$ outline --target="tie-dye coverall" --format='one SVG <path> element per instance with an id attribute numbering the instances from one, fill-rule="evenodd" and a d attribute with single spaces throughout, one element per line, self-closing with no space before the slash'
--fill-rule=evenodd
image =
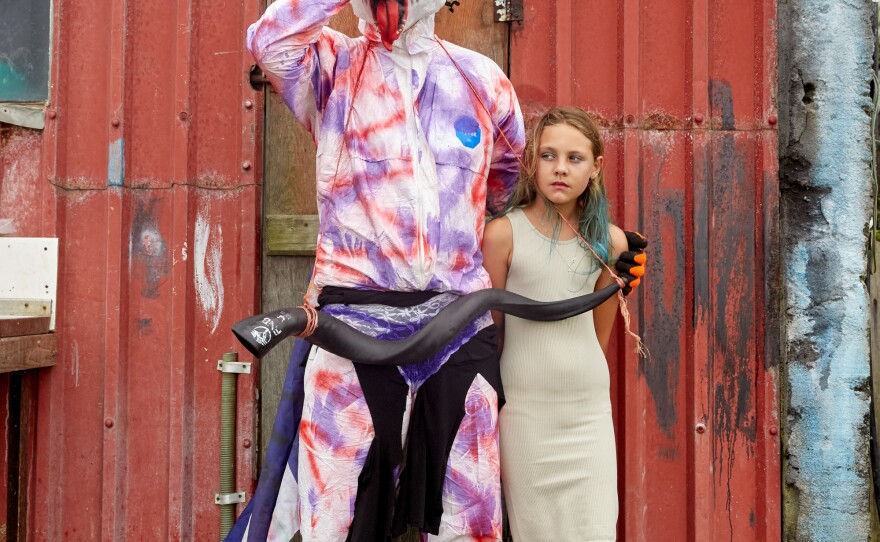
<path id="1" fill-rule="evenodd" d="M 430 301 L 399 310 L 382 305 L 330 305 L 323 308 L 373 336 L 392 339 L 409 335 L 455 297 L 491 286 L 479 251 L 486 212 L 500 212 L 518 174 L 517 153 L 521 152 L 524 138 L 521 114 L 510 82 L 494 62 L 472 51 L 443 42 L 480 95 L 479 100 L 433 36 L 433 16 L 419 21 L 403 35 L 390 53 L 381 46 L 375 26 L 361 22 L 363 37 L 353 39 L 324 26 L 349 0 L 277 0 L 248 31 L 248 47 L 287 106 L 314 137 L 317 145 L 317 199 L 323 230 L 318 242 L 311 300 L 327 286 L 384 292 L 441 292 Z M 287 541 L 300 528 L 305 541 L 341 541 L 351 537 L 359 520 L 354 501 L 362 502 L 357 488 L 380 425 L 365 393 L 366 377 L 352 362 L 319 350 L 312 353 L 306 369 L 298 449 L 284 474 L 267 531 L 257 537 Z M 440 533 L 431 540 L 493 540 L 501 538 L 500 497 L 496 426 L 501 384 L 488 369 L 470 376 L 457 401 L 462 415 L 447 446 L 448 462 L 442 489 L 442 517 L 438 526 L 429 518 L 420 527 Z M 414 409 L 444 397 L 421 400 L 418 391 L 443 375 L 446 361 L 492 321 L 487 314 L 474 321 L 446 351 L 428 361 L 386 376 L 369 376 L 371 385 L 402 397 L 393 426 L 401 428 L 399 447 L 412 446 L 406 435 Z M 398 480 L 401 464 L 394 465 L 392 487 Z M 419 425 L 411 432 L 424 433 L 430 430 Z M 253 519 L 247 528 L 255 539 Z M 503 141 L 496 125 L 512 144 Z M 434 502 L 420 503 L 430 510 Z"/>

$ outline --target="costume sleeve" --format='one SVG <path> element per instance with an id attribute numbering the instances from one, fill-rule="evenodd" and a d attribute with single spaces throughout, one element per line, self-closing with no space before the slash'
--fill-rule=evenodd
<path id="1" fill-rule="evenodd" d="M 349 38 L 325 26 L 332 16 L 348 4 L 350 0 L 277 0 L 269 6 L 261 18 L 247 29 L 247 47 L 275 89 L 300 122 L 311 132 L 317 114 L 321 112 L 332 90 L 336 56 L 340 49 L 347 49 Z"/>
<path id="2" fill-rule="evenodd" d="M 519 174 L 519 159 L 522 155 L 525 141 L 523 118 L 513 86 L 504 74 L 498 69 L 498 76 L 495 82 L 497 93 L 493 114 L 498 127 L 495 131 L 492 160 L 488 177 L 487 198 L 487 210 L 495 216 L 503 210 L 513 190 Z"/>

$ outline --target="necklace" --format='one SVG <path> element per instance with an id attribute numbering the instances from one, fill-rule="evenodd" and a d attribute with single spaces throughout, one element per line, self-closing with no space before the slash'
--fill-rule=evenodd
<path id="1" fill-rule="evenodd" d="M 585 271 L 577 271 L 583 261 L 588 255 L 585 251 L 581 251 L 581 253 L 570 258 L 562 254 L 557 245 L 553 247 L 558 255 L 563 261 L 571 274 L 584 275 L 588 276 L 592 274 L 593 269 Z"/>
<path id="2" fill-rule="evenodd" d="M 522 209 L 527 218 L 532 215 L 528 220 L 539 233 L 549 239 L 554 239 L 554 234 L 562 232 L 560 219 L 555 214 L 547 213 L 543 216 L 534 208 L 529 209 L 531 210 Z M 555 223 L 550 225 L 547 220 L 548 217 L 552 217 Z M 567 241 L 570 239 L 566 239 L 563 241 Z"/>
<path id="3" fill-rule="evenodd" d="M 567 256 L 563 254 L 558 245 L 558 240 L 553 239 L 554 230 L 548 223 L 545 216 L 541 216 L 533 207 L 527 211 L 524 208 L 524 213 L 535 229 L 539 234 L 549 239 L 553 250 L 563 262 L 567 268 L 570 274 L 589 277 L 595 269 L 580 272 L 578 269 L 584 259 L 588 255 L 586 251 L 580 250 L 573 256 Z M 574 246 L 581 248 L 580 244 L 574 242 Z M 556 218 L 557 228 L 560 221 Z M 533 215 L 529 219 L 529 213 Z M 570 240 L 565 240 L 566 243 Z"/>

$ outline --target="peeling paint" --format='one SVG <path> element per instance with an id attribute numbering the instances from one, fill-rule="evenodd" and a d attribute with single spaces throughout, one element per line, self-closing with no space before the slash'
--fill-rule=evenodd
<path id="1" fill-rule="evenodd" d="M 17 235 L 24 236 L 40 235 L 42 206 L 40 201 L 42 181 L 40 173 L 41 163 L 40 149 L 41 145 L 40 132 L 33 130 L 0 124 L 0 219 L 12 219 Z"/>
<path id="2" fill-rule="evenodd" d="M 786 107 L 780 107 L 785 121 L 780 127 L 782 234 L 782 258 L 784 262 L 785 312 L 786 433 L 785 539 L 795 540 L 863 541 L 869 539 L 871 519 L 870 496 L 872 485 L 869 456 L 869 428 L 870 394 L 864 389 L 870 377 L 868 292 L 860 277 L 866 270 L 866 241 L 864 233 L 868 220 L 871 189 L 869 95 L 873 47 L 870 2 L 833 2 L 825 0 L 796 0 L 779 4 L 785 25 L 779 40 L 792 57 L 781 68 L 781 79 L 788 82 Z"/>
<path id="3" fill-rule="evenodd" d="M 108 186 L 122 186 L 124 177 L 124 139 L 120 137 L 109 144 L 108 151 Z"/>
<path id="4" fill-rule="evenodd" d="M 141 294 L 146 297 L 155 299 L 159 297 L 158 287 L 167 277 L 169 273 L 169 255 L 166 249 L 166 242 L 159 230 L 156 206 L 159 201 L 155 197 L 150 199 L 137 201 L 130 234 L 130 254 L 136 262 L 144 266 L 144 283 Z"/>
<path id="5" fill-rule="evenodd" d="M 212 224 L 200 213 L 195 223 L 194 244 L 194 280 L 199 304 L 207 320 L 212 326 L 211 332 L 216 331 L 223 311 L 224 289 L 221 270 L 222 250 L 222 226 L 218 223 Z"/>
<path id="6" fill-rule="evenodd" d="M 652 273 L 664 280 L 648 282 L 646 287 L 651 289 L 651 297 L 662 302 L 653 304 L 653 317 L 646 323 L 647 333 L 652 339 L 652 356 L 640 360 L 639 371 L 644 377 L 654 403 L 658 425 L 671 441 L 675 438 L 674 432 L 679 419 L 679 414 L 676 409 L 676 398 L 680 384 L 679 379 L 681 357 L 679 334 L 681 321 L 684 315 L 684 281 L 678 276 L 678 272 L 685 269 L 684 195 L 680 191 L 661 188 L 661 179 L 667 157 L 670 153 L 668 136 L 647 132 L 645 136 L 645 144 L 650 146 L 653 155 L 659 157 L 655 170 L 649 173 L 644 171 L 644 161 L 640 166 L 639 185 L 644 187 L 644 192 L 654 194 L 653 212 L 651 219 L 656 223 L 648 229 L 664 233 L 652 239 L 652 248 L 658 254 L 673 255 L 652 260 Z"/>
<path id="7" fill-rule="evenodd" d="M 721 123 L 712 122 L 722 130 L 735 130 L 735 120 L 731 86 L 729 82 L 721 79 L 712 79 L 709 83 L 712 112 L 713 118 L 717 117 Z"/>

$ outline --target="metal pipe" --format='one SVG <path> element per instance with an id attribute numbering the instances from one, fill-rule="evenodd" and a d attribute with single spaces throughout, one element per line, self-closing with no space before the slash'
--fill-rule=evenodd
<path id="1" fill-rule="evenodd" d="M 234 493 L 235 475 L 236 406 L 237 400 L 237 373 L 222 372 L 221 409 L 220 452 L 220 484 L 219 491 L 222 496 Z M 224 539 L 234 523 L 235 515 L 235 504 L 220 504 L 220 541 Z M 238 353 L 232 352 L 223 354 L 222 362 L 238 362 Z"/>

